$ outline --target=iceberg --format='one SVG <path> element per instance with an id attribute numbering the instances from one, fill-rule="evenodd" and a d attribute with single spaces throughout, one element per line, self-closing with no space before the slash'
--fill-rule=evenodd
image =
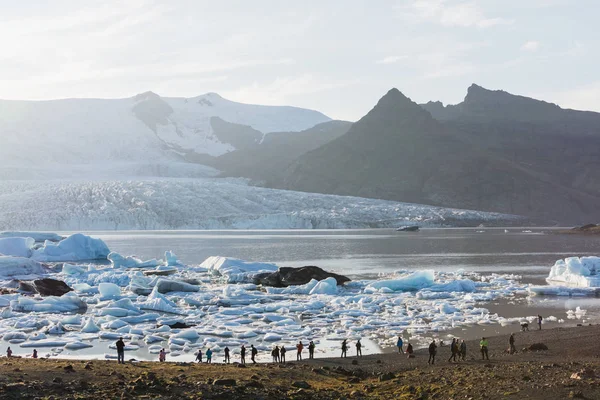
<path id="1" fill-rule="evenodd" d="M 32 259 L 39 261 L 46 262 L 76 261 L 89 260 L 102 260 L 106 259 L 110 252 L 108 246 L 100 239 L 95 239 L 85 235 L 78 233 L 72 235 L 57 243 L 46 241 L 43 247 L 33 251 Z"/>
<path id="2" fill-rule="evenodd" d="M 1 238 L 0 236 L 0 255 L 19 257 L 23 257 L 27 258 L 31 257 L 35 243 L 35 239 L 28 237 L 15 237 Z"/>
<path id="3" fill-rule="evenodd" d="M 21 276 L 42 275 L 46 274 L 49 271 L 40 263 L 31 259 L 22 257 L 0 256 L 0 278 L 12 278 Z"/>
<path id="4" fill-rule="evenodd" d="M 98 290 L 102 299 L 109 299 L 119 297 L 121 297 L 121 290 L 119 286 L 113 283 L 103 282 L 98 285 Z"/>
<path id="5" fill-rule="evenodd" d="M 333 295 L 337 294 L 338 290 L 337 283 L 336 279 L 332 277 L 319 281 L 309 293 L 310 295 L 321 294 Z"/>
<path id="6" fill-rule="evenodd" d="M 431 270 L 426 270 L 424 271 L 418 271 L 397 279 L 376 281 L 369 284 L 365 289 L 366 292 L 371 292 L 380 290 L 385 288 L 395 292 L 398 291 L 416 291 L 433 286 L 434 284 L 434 272 Z"/>
<path id="7" fill-rule="evenodd" d="M 166 266 L 175 266 L 180 265 L 180 263 L 177 259 L 176 255 L 171 251 L 167 251 L 166 250 L 165 255 Z"/>
<path id="8" fill-rule="evenodd" d="M 552 268 L 546 281 L 550 284 L 561 285 L 569 287 L 600 287 L 600 257 L 594 256 L 586 257 L 569 257 L 564 259 L 557 260 Z"/>
<path id="9" fill-rule="evenodd" d="M 50 296 L 41 300 L 37 300 L 33 298 L 19 296 L 17 300 L 11 300 L 10 305 L 14 311 L 21 312 L 33 312 L 56 313 L 74 312 L 86 310 L 88 305 L 75 294 L 71 292 L 60 297 Z"/>
<path id="10" fill-rule="evenodd" d="M 209 271 L 214 275 L 226 277 L 228 283 L 245 282 L 251 281 L 254 275 L 261 273 L 272 272 L 278 271 L 279 267 L 274 264 L 258 262 L 250 262 L 234 258 L 218 256 L 210 256 L 199 266 Z"/>
<path id="11" fill-rule="evenodd" d="M 125 257 L 115 252 L 111 252 L 107 257 L 111 262 L 113 268 L 150 268 L 157 267 L 161 262 L 155 259 L 144 261 L 141 260 L 136 257 L 130 256 Z"/>
<path id="12" fill-rule="evenodd" d="M 82 333 L 96 333 L 100 331 L 101 330 L 96 324 L 94 321 L 93 317 L 90 317 L 87 322 L 81 330 Z"/>

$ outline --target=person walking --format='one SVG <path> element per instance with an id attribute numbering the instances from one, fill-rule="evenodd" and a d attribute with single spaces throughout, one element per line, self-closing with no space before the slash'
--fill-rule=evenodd
<path id="1" fill-rule="evenodd" d="M 448 362 L 451 362 L 452 360 L 455 362 L 457 361 L 456 358 L 458 350 L 457 342 L 456 338 L 453 338 L 450 346 L 450 350 L 451 354 L 448 360 Z"/>
<path id="2" fill-rule="evenodd" d="M 230 349 L 226 346 L 224 350 L 224 362 L 228 364 L 230 363 Z"/>
<path id="3" fill-rule="evenodd" d="M 480 342 L 480 349 L 482 356 L 482 360 L 486 360 L 485 359 L 489 360 L 488 349 L 489 343 L 488 345 L 488 340 L 484 337 L 483 336 Z"/>
<path id="4" fill-rule="evenodd" d="M 301 361 L 302 359 L 302 355 L 303 347 L 304 347 L 301 341 L 298 341 L 300 342 L 296 345 L 297 351 L 297 361 Z"/>
<path id="5" fill-rule="evenodd" d="M 7 358 L 8 358 L 12 357 L 12 353 L 13 353 L 10 347 L 8 347 L 6 353 Z"/>
<path id="6" fill-rule="evenodd" d="M 314 355 L 315 345 L 313 341 L 310 341 L 308 348 L 309 352 L 309 359 L 314 359 Z"/>
<path id="7" fill-rule="evenodd" d="M 362 357 L 362 345 L 360 339 L 358 339 L 358 340 L 355 346 L 356 346 L 357 357 Z"/>
<path id="8" fill-rule="evenodd" d="M 542 328 L 542 320 L 543 320 L 542 316 L 538 314 L 537 320 L 538 318 L 538 325 L 540 331 Z"/>
<path id="9" fill-rule="evenodd" d="M 196 361 L 199 361 L 197 362 L 202 363 L 202 358 L 203 354 L 201 350 L 199 349 L 196 357 Z"/>
<path id="10" fill-rule="evenodd" d="M 433 339 L 428 348 L 429 354 L 428 364 L 434 365 L 435 361 L 435 357 L 437 353 L 437 346 L 435 340 L 436 339 Z"/>
<path id="11" fill-rule="evenodd" d="M 347 341 L 345 338 L 342 343 L 341 348 L 342 350 L 341 357 L 346 358 L 347 356 Z"/>
<path id="12" fill-rule="evenodd" d="M 32 358 L 37 359 L 38 357 L 38 353 L 36 349 L 33 350 Z"/>
<path id="13" fill-rule="evenodd" d="M 255 357 L 257 356 L 258 352 L 258 350 L 253 346 L 255 345 L 251 345 L 251 360 L 255 365 L 256 363 Z"/>
<path id="14" fill-rule="evenodd" d="M 166 360 L 166 353 L 164 348 L 160 350 L 159 355 L 159 362 L 165 362 Z"/>
<path id="15" fill-rule="evenodd" d="M 116 343 L 117 354 L 118 358 L 118 363 L 124 364 L 124 351 L 125 345 L 121 336 Z"/>
<path id="16" fill-rule="evenodd" d="M 279 362 L 279 350 L 278 346 L 276 346 L 272 349 L 271 356 L 272 354 L 273 363 L 275 363 Z"/>
<path id="17" fill-rule="evenodd" d="M 403 341 L 401 337 L 402 336 L 398 336 L 397 344 L 396 345 L 398 348 L 399 353 L 402 354 L 403 352 Z"/>
<path id="18" fill-rule="evenodd" d="M 212 364 L 212 355 L 213 353 L 211 349 L 209 348 L 208 348 L 205 354 L 206 354 L 206 363 Z"/>
<path id="19" fill-rule="evenodd" d="M 244 345 L 241 346 L 240 355 L 240 363 L 243 365 L 245 365 L 245 361 L 246 349 Z"/>
<path id="20" fill-rule="evenodd" d="M 509 338 L 509 353 L 512 354 L 516 353 L 515 340 L 514 335 L 512 332 Z"/>
<path id="21" fill-rule="evenodd" d="M 462 359 L 462 361 L 466 361 L 466 357 L 467 347 L 466 343 L 464 339 L 463 338 L 460 345 L 459 354 L 459 359 Z"/>
<path id="22" fill-rule="evenodd" d="M 412 344 L 409 342 L 407 346 L 407 351 L 406 349 L 407 356 L 408 354 L 407 358 L 415 358 L 414 354 L 413 354 L 414 352 Z"/>
<path id="23" fill-rule="evenodd" d="M 283 344 L 280 349 L 280 362 L 282 363 L 286 363 L 286 359 L 285 355 L 287 350 L 286 349 Z"/>

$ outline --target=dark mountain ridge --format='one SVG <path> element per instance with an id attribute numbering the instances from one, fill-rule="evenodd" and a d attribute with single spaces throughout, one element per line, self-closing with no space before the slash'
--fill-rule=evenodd
<path id="1" fill-rule="evenodd" d="M 396 89 L 390 90 L 367 115 L 353 125 L 347 133 L 324 145 L 299 157 L 291 165 L 282 180 L 274 180 L 273 186 L 296 190 L 379 198 L 443 206 L 518 214 L 540 219 L 549 223 L 582 223 L 599 219 L 600 179 L 596 150 L 600 144 L 600 114 L 596 113 L 562 109 L 556 105 L 500 91 L 492 91 L 472 85 L 463 103 L 445 107 L 439 102 L 419 106 Z"/>

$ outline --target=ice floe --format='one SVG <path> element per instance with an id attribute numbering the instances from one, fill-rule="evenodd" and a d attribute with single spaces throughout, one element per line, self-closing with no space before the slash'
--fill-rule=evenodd
<path id="1" fill-rule="evenodd" d="M 81 234 L 74 234 L 56 243 L 47 240 L 42 247 L 33 251 L 32 259 L 43 262 L 73 261 L 92 260 L 99 260 L 106 259 L 110 252 L 108 247 L 101 239 L 97 239 Z"/>

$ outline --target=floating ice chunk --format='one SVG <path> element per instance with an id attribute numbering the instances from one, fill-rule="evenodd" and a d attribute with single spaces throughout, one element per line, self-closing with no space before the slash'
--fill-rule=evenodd
<path id="1" fill-rule="evenodd" d="M 439 304 L 439 311 L 445 314 L 450 314 L 460 311 L 455 307 L 446 302 Z"/>
<path id="2" fill-rule="evenodd" d="M 61 322 L 56 322 L 58 323 L 53 324 L 47 329 L 46 333 L 56 335 L 64 334 L 65 332 L 64 328 Z"/>
<path id="3" fill-rule="evenodd" d="M 6 333 L 3 337 L 3 340 L 7 341 L 18 340 L 23 340 L 23 341 L 28 339 L 28 335 L 26 333 L 18 331 L 12 331 L 14 332 L 10 332 Z"/>
<path id="4" fill-rule="evenodd" d="M 160 342 L 166 340 L 162 337 L 153 335 L 148 335 L 144 338 L 144 342 L 147 344 L 155 343 L 156 342 Z"/>
<path id="5" fill-rule="evenodd" d="M 105 329 L 117 330 L 118 329 L 128 325 L 129 324 L 121 319 L 116 319 L 114 320 L 104 324 L 102 324 L 102 328 Z"/>
<path id="6" fill-rule="evenodd" d="M 33 341 L 47 339 L 47 337 L 44 333 L 40 332 L 35 332 L 37 333 L 34 333 L 28 337 L 28 340 Z"/>
<path id="7" fill-rule="evenodd" d="M 75 291 L 79 293 L 83 293 L 90 294 L 98 293 L 98 289 L 97 287 L 93 287 L 86 283 L 77 283 L 72 286 Z"/>
<path id="8" fill-rule="evenodd" d="M 85 325 L 81 330 L 81 332 L 86 333 L 95 333 L 100 331 L 101 330 L 96 324 L 92 316 L 87 321 Z"/>
<path id="9" fill-rule="evenodd" d="M 323 280 L 319 281 L 309 293 L 310 295 L 321 294 L 333 295 L 337 294 L 338 290 L 336 278 L 330 277 Z"/>
<path id="10" fill-rule="evenodd" d="M 85 348 L 89 348 L 93 347 L 93 345 L 88 343 L 85 343 L 80 341 L 76 341 L 74 342 L 70 342 L 65 345 L 64 348 L 70 350 L 79 350 Z"/>
<path id="11" fill-rule="evenodd" d="M 118 253 L 112 251 L 107 257 L 111 262 L 113 268 L 150 268 L 158 266 L 161 262 L 155 259 L 143 261 L 135 257 L 131 256 L 124 257 Z"/>
<path id="12" fill-rule="evenodd" d="M 102 299 L 109 299 L 119 297 L 121 297 L 121 292 L 120 287 L 113 283 L 103 282 L 98 285 L 98 288 L 100 295 Z"/>
<path id="13" fill-rule="evenodd" d="M 280 341 L 282 338 L 282 336 L 278 334 L 270 332 L 271 333 L 267 333 L 263 338 L 263 341 L 271 342 Z"/>
<path id="14" fill-rule="evenodd" d="M 179 292 L 198 292 L 200 287 L 185 282 L 163 279 L 159 279 L 155 286 L 160 293 Z"/>
<path id="15" fill-rule="evenodd" d="M 35 312 L 58 313 L 81 311 L 87 309 L 87 304 L 80 299 L 76 294 L 70 292 L 60 297 L 49 296 L 41 300 L 20 296 L 17 300 L 11 300 L 11 307 L 18 312 Z"/>
<path id="16" fill-rule="evenodd" d="M 169 266 L 175 266 L 180 265 L 180 263 L 177 259 L 176 255 L 171 251 L 166 251 L 165 253 L 165 257 L 166 265 Z"/>
<path id="17" fill-rule="evenodd" d="M 31 257 L 35 243 L 35 239 L 28 237 L 10 237 L 4 238 L 0 237 L 0 253 L 6 256 L 23 257 L 27 258 Z"/>
<path id="18" fill-rule="evenodd" d="M 6 306 L 0 313 L 0 319 L 6 319 L 10 318 L 14 315 L 10 306 Z M 7 303 L 10 304 L 10 302 Z"/>
<path id="19" fill-rule="evenodd" d="M 177 309 L 179 308 L 173 306 L 168 302 L 164 299 L 160 298 L 155 298 L 153 299 L 148 299 L 147 301 L 139 303 L 140 308 L 145 310 L 149 310 L 174 314 L 184 315 L 186 314 L 183 310 Z"/>
<path id="20" fill-rule="evenodd" d="M 192 341 L 196 340 L 200 337 L 199 336 L 198 332 L 194 329 L 185 329 L 174 335 L 172 336 L 175 338 L 179 338 L 188 340 Z"/>
<path id="21" fill-rule="evenodd" d="M 320 282 L 315 279 L 311 279 L 309 282 L 303 285 L 299 285 L 289 286 L 284 288 L 266 287 L 267 294 L 309 294 L 313 288 Z"/>
<path id="22" fill-rule="evenodd" d="M 64 318 L 61 321 L 63 325 L 81 325 L 82 323 L 82 316 L 77 314 L 75 315 L 68 316 Z"/>
<path id="23" fill-rule="evenodd" d="M 47 273 L 49 271 L 41 264 L 31 259 L 22 257 L 4 256 L 0 256 L 0 277 L 3 278 L 15 277 L 33 275 L 42 275 Z"/>
<path id="24" fill-rule="evenodd" d="M 63 265 L 62 272 L 67 275 L 77 275 L 85 273 L 88 269 L 87 267 L 65 263 Z"/>
<path id="25" fill-rule="evenodd" d="M 377 281 L 369 284 L 365 289 L 366 293 L 377 291 L 383 288 L 387 288 L 396 291 L 416 291 L 421 289 L 428 288 L 434 285 L 434 272 L 431 270 L 426 270 L 424 271 L 418 271 L 397 279 Z"/>
<path id="26" fill-rule="evenodd" d="M 225 277 L 229 283 L 242 282 L 247 282 L 252 281 L 252 277 L 258 273 L 269 272 L 274 272 L 278 270 L 278 268 L 275 264 L 255 262 L 248 262 L 234 258 L 217 256 L 211 256 L 204 261 L 199 267 L 205 268 L 213 274 L 216 275 Z"/>
<path id="27" fill-rule="evenodd" d="M 79 233 L 70 236 L 56 244 L 49 241 L 45 242 L 44 246 L 39 249 L 33 251 L 32 259 L 39 261 L 46 262 L 73 261 L 106 259 L 110 252 L 106 244 L 100 239 L 95 239 Z"/>
<path id="28" fill-rule="evenodd" d="M 587 257 L 569 257 L 562 260 L 557 260 L 552 268 L 546 282 L 552 284 L 556 284 L 574 287 L 600 287 L 600 257 L 592 256 Z"/>

